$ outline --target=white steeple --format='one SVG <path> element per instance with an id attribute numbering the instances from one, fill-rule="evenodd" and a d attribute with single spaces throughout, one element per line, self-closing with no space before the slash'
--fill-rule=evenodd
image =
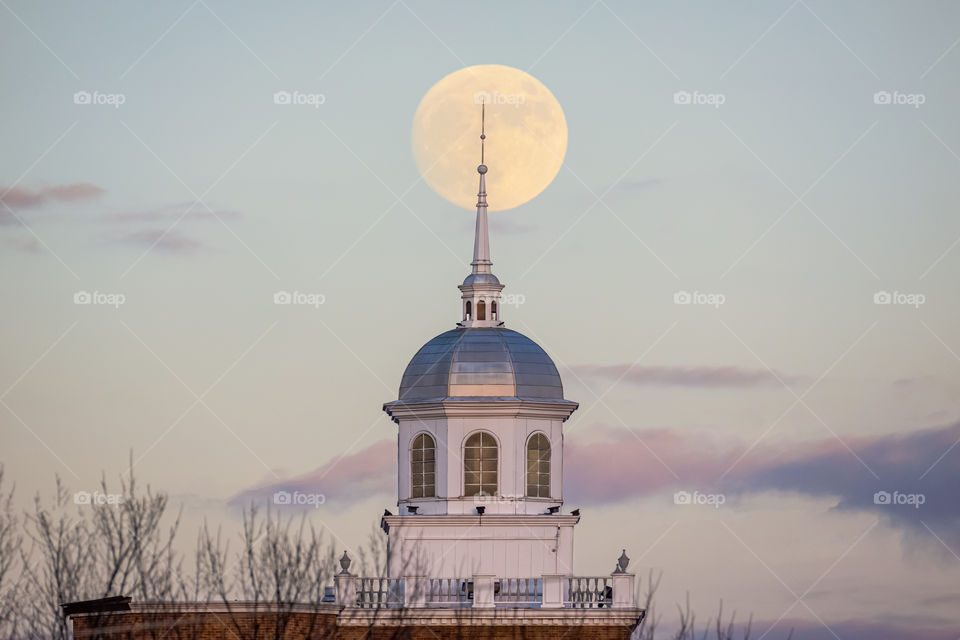
<path id="1" fill-rule="evenodd" d="M 462 294 L 462 320 L 457 325 L 464 327 L 498 327 L 504 324 L 500 319 L 500 296 L 503 286 L 491 271 L 490 246 L 489 239 L 485 177 L 488 169 L 484 162 L 485 122 L 485 105 L 481 102 L 481 163 L 477 169 L 479 176 L 479 184 L 474 248 L 471 273 L 458 288 Z"/>

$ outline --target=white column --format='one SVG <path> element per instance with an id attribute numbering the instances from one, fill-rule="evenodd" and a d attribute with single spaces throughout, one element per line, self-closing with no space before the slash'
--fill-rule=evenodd
<path id="1" fill-rule="evenodd" d="M 545 574 L 542 576 L 543 582 L 543 591 L 541 608 L 545 609 L 562 608 L 565 606 L 564 597 L 564 583 L 567 576 L 560 574 Z"/>
<path id="2" fill-rule="evenodd" d="M 347 573 L 340 573 L 335 576 L 335 580 L 337 604 L 342 607 L 355 607 L 357 598 L 355 576 Z"/>
<path id="3" fill-rule="evenodd" d="M 473 575 L 474 591 L 474 595 L 473 608 L 495 608 L 494 595 L 494 586 L 495 576 L 487 574 Z"/>
<path id="4" fill-rule="evenodd" d="M 612 608 L 636 608 L 636 603 L 634 593 L 635 575 L 631 573 L 614 573 L 610 575 L 612 579 L 613 597 Z"/>
<path id="5" fill-rule="evenodd" d="M 404 607 L 418 608 L 426 606 L 427 591 L 431 580 L 423 576 L 407 576 L 404 580 Z"/>

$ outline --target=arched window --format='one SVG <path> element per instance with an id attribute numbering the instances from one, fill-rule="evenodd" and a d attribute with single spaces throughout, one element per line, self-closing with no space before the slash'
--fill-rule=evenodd
<path id="1" fill-rule="evenodd" d="M 467 300 L 465 307 L 466 311 L 465 312 L 465 320 L 469 321 L 472 320 L 472 301 Z"/>
<path id="2" fill-rule="evenodd" d="M 488 432 L 478 432 L 473 434 L 467 439 L 464 450 L 464 495 L 468 497 L 480 495 L 496 495 L 498 491 L 497 471 L 498 467 L 498 448 L 495 438 Z"/>
<path id="3" fill-rule="evenodd" d="M 548 438 L 543 433 L 536 433 L 528 440 L 527 453 L 527 497 L 550 497 L 550 471 L 551 449 Z"/>
<path id="4" fill-rule="evenodd" d="M 486 320 L 486 303 L 482 300 L 478 301 L 477 308 L 477 320 Z"/>
<path id="5" fill-rule="evenodd" d="M 415 438 L 411 450 L 411 498 L 435 497 L 435 442 L 429 434 L 422 433 Z"/>
<path id="6" fill-rule="evenodd" d="M 491 319 L 495 321 L 499 318 L 497 316 L 498 312 L 498 305 L 495 301 L 491 303 Z"/>

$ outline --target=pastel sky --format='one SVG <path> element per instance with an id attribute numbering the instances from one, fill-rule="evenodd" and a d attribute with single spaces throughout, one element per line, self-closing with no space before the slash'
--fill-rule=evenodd
<path id="1" fill-rule="evenodd" d="M 454 325 L 472 248 L 473 216 L 438 196 L 420 180 L 409 142 L 419 99 L 441 78 L 471 64 L 503 64 L 528 71 L 547 86 L 563 107 L 570 135 L 564 167 L 543 194 L 517 209 L 490 214 L 494 271 L 522 303 L 504 308 L 506 325 L 535 339 L 554 358 L 578 410 L 566 425 L 566 508 L 582 507 L 575 552 L 578 574 L 605 574 L 625 547 L 637 572 L 663 571 L 660 599 L 666 621 L 688 591 L 700 619 L 713 613 L 719 600 L 777 638 L 792 624 L 807 638 L 956 638 L 960 624 L 960 507 L 960 294 L 960 120 L 960 6 L 954 3 L 782 1 L 745 3 L 491 2 L 470 5 L 414 0 L 362 3 L 88 2 L 5 0 L 0 7 L 0 145 L 0 297 L 0 456 L 24 509 L 60 475 L 75 490 L 120 477 L 132 450 L 138 477 L 186 506 L 185 545 L 202 517 L 236 528 L 238 505 L 286 486 L 323 492 L 328 501 L 310 514 L 344 547 L 354 549 L 395 499 L 395 428 L 380 407 L 395 398 L 403 368 L 422 343 Z M 317 106 L 274 104 L 280 90 L 324 96 Z M 723 494 L 721 506 L 675 504 L 674 493 Z M 317 295 L 319 306 L 273 304 L 279 290 Z M 923 505 L 874 504 L 875 492 L 924 497 Z M 89 292 L 95 304 L 75 304 L 76 293 Z M 76 104 L 78 91 L 101 104 Z"/>

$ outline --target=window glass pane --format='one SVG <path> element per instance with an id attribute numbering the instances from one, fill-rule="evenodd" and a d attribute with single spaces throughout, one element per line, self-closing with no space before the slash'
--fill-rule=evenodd
<path id="1" fill-rule="evenodd" d="M 435 478 L 434 474 L 435 442 L 429 434 L 419 434 L 414 440 L 411 449 L 411 497 L 417 498 L 424 497 L 431 497 L 435 495 Z"/>
<path id="2" fill-rule="evenodd" d="M 539 433 L 534 435 L 528 440 L 527 457 L 527 495 L 531 497 L 549 497 L 550 473 L 550 443 L 545 435 Z"/>

